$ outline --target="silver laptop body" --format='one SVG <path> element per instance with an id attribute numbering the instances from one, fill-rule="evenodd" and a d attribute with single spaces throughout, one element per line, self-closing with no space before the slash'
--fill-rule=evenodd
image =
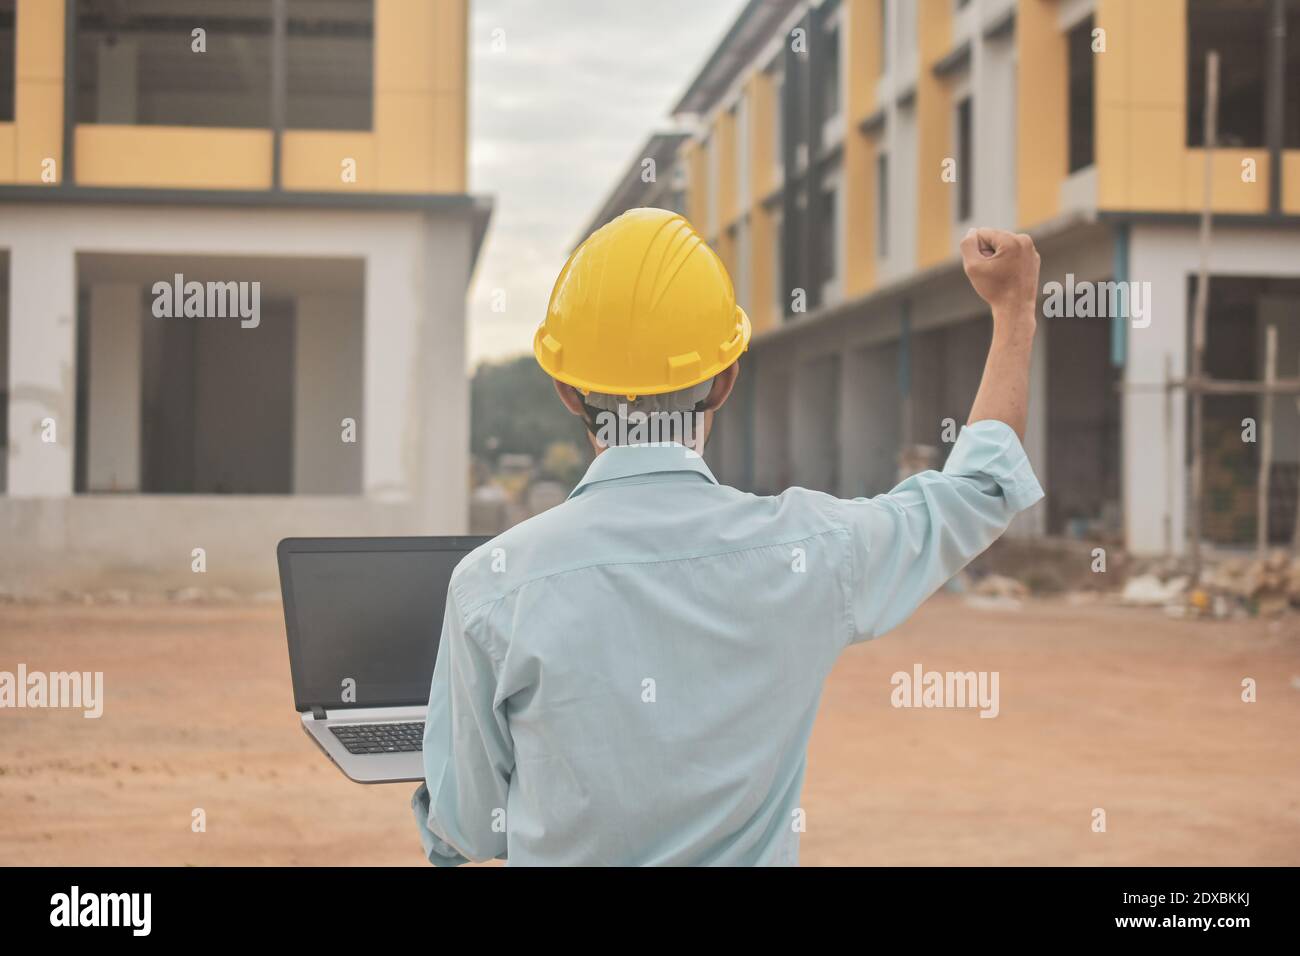
<path id="1" fill-rule="evenodd" d="M 304 730 L 348 778 L 363 783 L 415 781 L 424 779 L 421 744 L 429 691 L 451 573 L 459 561 L 488 537 L 447 537 L 345 538 L 288 538 L 280 542 L 277 551 L 295 703 Z"/>

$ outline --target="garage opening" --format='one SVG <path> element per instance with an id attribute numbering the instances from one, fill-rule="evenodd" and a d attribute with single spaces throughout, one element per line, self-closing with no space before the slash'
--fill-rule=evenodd
<path id="1" fill-rule="evenodd" d="M 361 260 L 291 259 L 272 260 L 191 256 L 136 256 L 84 254 L 77 257 L 78 295 L 77 430 L 75 489 L 82 493 L 359 495 L 361 483 L 364 267 Z"/>

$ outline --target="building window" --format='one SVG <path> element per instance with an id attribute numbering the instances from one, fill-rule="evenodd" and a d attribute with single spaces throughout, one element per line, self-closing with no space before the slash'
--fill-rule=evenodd
<path id="1" fill-rule="evenodd" d="M 718 201 L 719 187 L 718 151 L 714 137 L 710 135 L 702 144 L 705 159 L 706 179 L 705 187 L 706 215 L 705 231 L 710 241 L 715 238 L 719 227 L 719 205 Z"/>
<path id="2" fill-rule="evenodd" d="M 1284 149 L 1300 149 L 1300 0 L 1291 0 L 1286 11 L 1286 60 L 1284 88 L 1286 92 L 1284 99 L 1285 120 L 1284 131 Z"/>
<path id="3" fill-rule="evenodd" d="M 1206 73 L 1206 56 L 1211 49 L 1219 52 L 1219 97 L 1217 127 L 1219 145 L 1239 147 L 1259 147 L 1265 145 L 1266 72 L 1268 61 L 1269 0 L 1187 0 L 1187 146 L 1203 147 Z"/>
<path id="4" fill-rule="evenodd" d="M 821 192 L 818 213 L 819 238 L 817 251 L 821 260 L 820 272 L 823 286 L 834 283 L 838 275 L 838 253 L 837 192 L 834 188 Z M 827 298 L 824 291 L 823 299 Z"/>
<path id="5" fill-rule="evenodd" d="M 772 268 L 776 313 L 784 319 L 789 315 L 790 302 L 786 291 L 785 278 L 784 236 L 784 220 L 780 214 L 774 214 L 772 234 L 773 240 Z"/>
<path id="6" fill-rule="evenodd" d="M 374 0 L 287 0 L 284 49 L 278 54 L 273 49 L 272 0 L 227 0 L 219 5 L 202 0 L 170 0 L 165 4 L 76 0 L 76 71 L 77 123 L 252 128 L 271 127 L 272 57 L 283 55 L 285 68 L 285 125 L 290 128 L 365 129 L 372 128 Z"/>
<path id="7" fill-rule="evenodd" d="M 784 163 L 784 121 L 785 117 L 784 102 L 784 72 L 780 66 L 779 55 L 771 70 L 773 116 L 772 121 L 773 149 L 773 166 L 779 180 Z"/>
<path id="8" fill-rule="evenodd" d="M 733 111 L 735 116 L 735 137 L 736 189 L 734 214 L 740 215 L 749 207 L 751 195 L 750 172 L 750 123 L 748 98 L 742 94 Z"/>
<path id="9" fill-rule="evenodd" d="M 328 2 L 321 0 L 289 0 L 286 30 L 286 127 L 297 129 L 367 130 L 372 129 L 374 0 L 351 0 Z"/>
<path id="10" fill-rule="evenodd" d="M 0 122 L 14 122 L 14 103 L 16 66 L 15 51 L 15 16 L 16 0 L 0 0 Z"/>
<path id="11" fill-rule="evenodd" d="M 881 151 L 876 159 L 876 241 L 877 257 L 883 259 L 889 255 L 889 162 L 887 153 Z"/>
<path id="12" fill-rule="evenodd" d="M 878 0 L 880 13 L 878 38 L 879 44 L 880 72 L 883 75 L 888 73 L 890 65 L 889 16 L 889 0 Z"/>
<path id="13" fill-rule="evenodd" d="M 958 222 L 964 222 L 972 217 L 973 160 L 972 137 L 972 101 L 969 96 L 959 102 L 956 109 L 957 183 L 956 217 Z"/>
<path id="14" fill-rule="evenodd" d="M 837 116 L 841 108 L 841 89 L 840 31 L 837 25 L 825 33 L 825 53 L 822 64 L 823 116 L 829 118 Z"/>
<path id="15" fill-rule="evenodd" d="M 1070 31 L 1067 38 L 1069 87 L 1068 96 L 1068 173 L 1073 173 L 1094 164 L 1094 78 L 1095 63 L 1092 43 L 1093 17 L 1088 17 Z"/>

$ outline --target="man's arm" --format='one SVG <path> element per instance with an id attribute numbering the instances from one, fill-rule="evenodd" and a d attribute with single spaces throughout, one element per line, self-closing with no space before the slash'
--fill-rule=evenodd
<path id="1" fill-rule="evenodd" d="M 493 663 L 472 633 L 479 619 L 465 620 L 453 587 L 449 589 L 442 632 L 431 687 L 423 745 L 425 780 L 412 797 L 412 806 L 426 856 L 434 865 L 452 865 L 503 857 L 507 849 L 504 816 L 514 759 L 512 742 L 504 713 L 495 704 L 497 677 Z"/>
<path id="2" fill-rule="evenodd" d="M 967 424 L 983 420 L 997 420 L 1007 423 L 1023 442 L 1027 419 L 1030 362 L 1036 325 L 1036 310 L 1040 258 L 1030 237 L 997 230 L 970 230 L 960 245 L 964 269 L 976 292 L 991 307 L 993 318 L 993 336 L 982 379 Z"/>
<path id="3" fill-rule="evenodd" d="M 928 471 L 908 478 L 887 495 L 834 503 L 851 532 L 852 564 L 850 640 L 861 640 L 881 635 L 905 620 L 916 607 L 1004 532 L 1015 515 L 1040 499 L 1043 494 L 1021 445 L 1027 418 L 1029 367 L 1035 323 L 1039 258 L 1030 238 L 992 230 L 972 230 L 960 244 L 965 270 L 976 291 L 992 308 L 994 330 L 982 380 L 966 426 L 962 429 L 942 472 Z"/>

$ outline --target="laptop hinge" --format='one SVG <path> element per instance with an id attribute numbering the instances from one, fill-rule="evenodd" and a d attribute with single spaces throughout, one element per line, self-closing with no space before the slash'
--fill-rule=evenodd
<path id="1" fill-rule="evenodd" d="M 314 720 L 323 720 L 327 719 L 327 715 L 325 709 L 319 705 L 312 705 L 311 710 Z"/>

